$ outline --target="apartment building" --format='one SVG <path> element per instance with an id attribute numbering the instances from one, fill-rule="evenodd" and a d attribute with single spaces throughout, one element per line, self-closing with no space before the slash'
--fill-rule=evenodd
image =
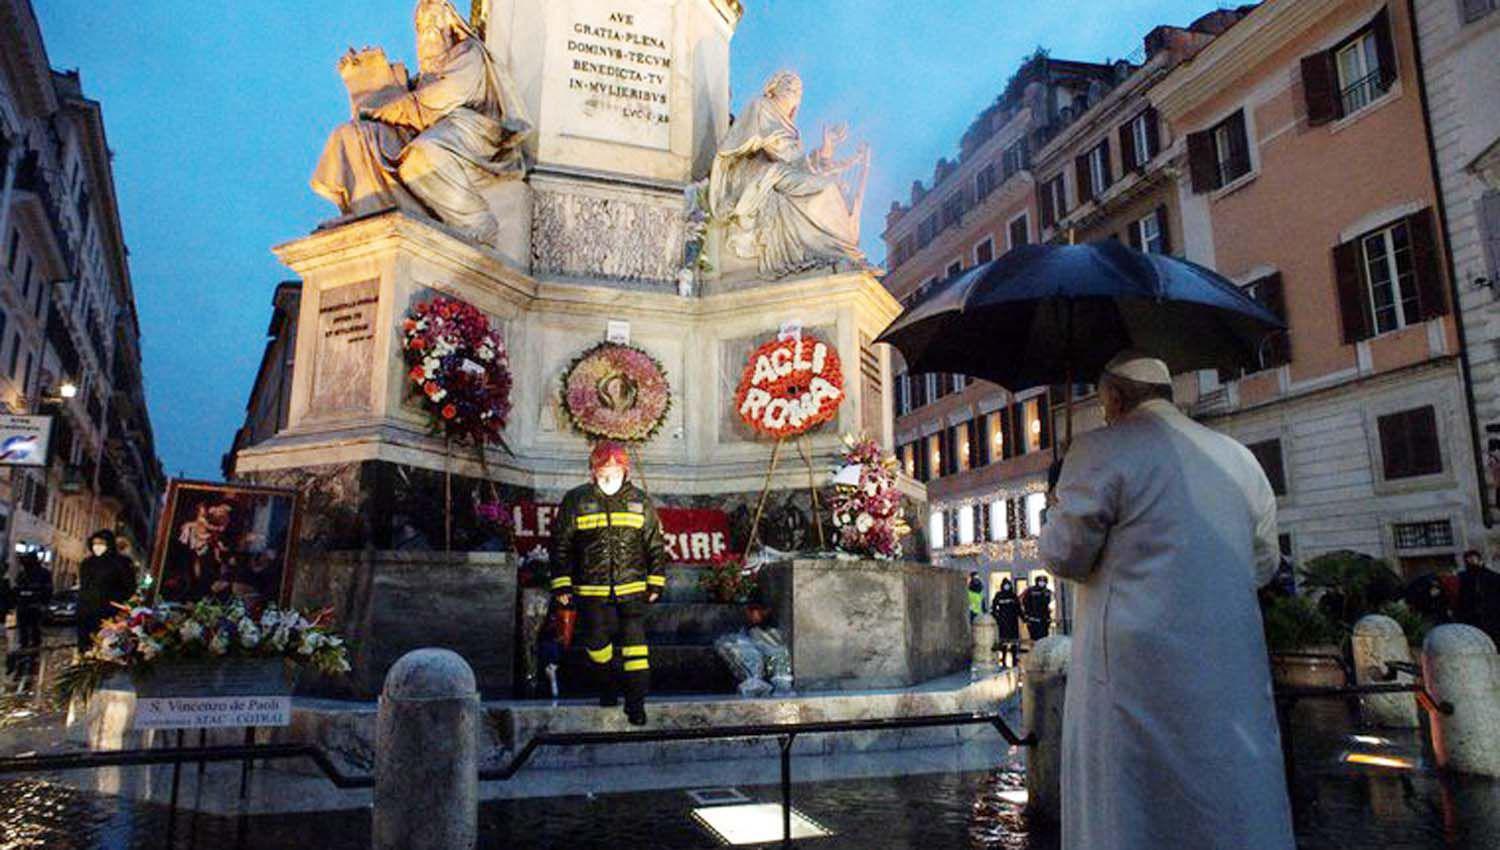
<path id="1" fill-rule="evenodd" d="M 1483 537 L 1475 496 L 1478 485 L 1442 231 L 1424 123 L 1411 18 L 1407 3 L 1360 0 L 1267 0 L 1153 87 L 1149 97 L 1174 132 L 1185 255 L 1230 277 L 1284 316 L 1290 330 L 1258 368 L 1244 375 L 1203 376 L 1193 411 L 1201 420 L 1247 443 L 1263 463 L 1279 496 L 1283 547 L 1296 561 L 1341 548 L 1383 557 L 1412 575 L 1453 561 Z"/>
<path id="2" fill-rule="evenodd" d="M 1420 79 L 1428 108 L 1429 141 L 1441 188 L 1440 223 L 1444 223 L 1451 250 L 1451 265 L 1447 270 L 1456 284 L 1463 342 L 1475 410 L 1476 451 L 1484 457 L 1483 494 L 1491 545 L 1495 544 L 1494 523 L 1500 519 L 1500 409 L 1500 325 L 1496 321 L 1500 274 L 1500 105 L 1500 4 L 1500 0 L 1416 0 L 1417 45 L 1421 56 Z"/>
<path id="3" fill-rule="evenodd" d="M 895 296 L 909 303 L 945 278 L 1029 242 L 1118 238 L 1147 251 L 1172 252 L 1182 241 L 1181 218 L 1176 209 L 1177 187 L 1167 154 L 1175 139 L 1146 96 L 1152 86 L 1244 14 L 1220 10 L 1186 27 L 1159 27 L 1147 36 L 1139 61 L 1092 63 L 1055 60 L 1041 52 L 1026 61 L 994 104 L 981 113 L 963 140 L 958 161 L 939 160 L 932 188 L 915 183 L 909 204 L 893 204 L 885 232 L 891 268 L 886 283 Z M 932 510 L 924 529 L 937 560 L 959 569 L 980 571 L 992 588 L 1005 576 L 1027 584 L 1042 570 L 1036 547 L 1045 503 L 1046 477 L 1062 417 L 1063 395 L 1041 387 L 1013 394 L 990 384 L 947 375 L 910 375 L 896 369 L 896 450 L 909 475 L 926 482 Z M 1074 426 L 1079 432 L 1098 425 L 1100 417 L 1089 386 L 1079 386 Z"/>
<path id="4" fill-rule="evenodd" d="M 140 368 L 139 329 L 100 105 L 84 95 L 78 73 L 52 71 L 33 10 L 27 0 L 0 0 L 0 252 L 0 406 L 10 412 L 55 414 L 51 462 L 44 468 L 3 468 L 0 502 L 13 552 L 34 552 L 50 564 L 60 587 L 74 582 L 89 534 L 101 527 L 118 529 L 140 557 L 146 553 L 163 476 L 156 456 Z M 64 387 L 77 391 L 68 399 Z"/>

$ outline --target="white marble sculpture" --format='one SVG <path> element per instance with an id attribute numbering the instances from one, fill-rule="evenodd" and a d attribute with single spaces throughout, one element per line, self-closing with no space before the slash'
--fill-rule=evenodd
<path id="1" fill-rule="evenodd" d="M 345 215 L 360 215 L 392 207 L 421 210 L 480 241 L 491 242 L 498 226 L 482 191 L 496 179 L 521 176 L 524 168 L 522 146 L 532 129 L 508 71 L 499 66 L 481 39 L 447 0 L 419 0 L 415 18 L 420 75 L 409 83 L 404 66 L 388 63 L 379 48 L 345 54 L 337 66 L 348 87 L 355 117 L 332 132 L 311 181 L 314 190 L 337 205 Z"/>
<path id="2" fill-rule="evenodd" d="M 822 147 L 806 155 L 795 121 L 802 97 L 802 82 L 794 72 L 782 71 L 772 76 L 727 132 L 713 161 L 708 192 L 709 213 L 714 222 L 725 228 L 724 250 L 743 260 L 755 261 L 761 274 L 774 279 L 824 265 L 835 265 L 843 261 L 863 263 L 863 256 L 858 247 L 860 212 L 869 171 L 870 153 L 867 145 L 845 161 L 836 158 L 837 147 L 848 137 L 845 126 L 824 127 Z M 858 169 L 858 186 L 851 190 L 849 174 Z"/>

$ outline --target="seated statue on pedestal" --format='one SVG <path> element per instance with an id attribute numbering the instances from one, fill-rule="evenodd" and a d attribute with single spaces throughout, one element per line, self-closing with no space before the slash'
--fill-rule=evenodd
<path id="1" fill-rule="evenodd" d="M 415 16 L 420 75 L 409 84 L 404 67 L 387 63 L 382 50 L 370 49 L 341 57 L 338 68 L 349 89 L 356 119 L 338 127 L 329 138 L 311 181 L 314 190 L 337 205 L 343 214 L 360 215 L 392 207 L 420 210 L 482 242 L 493 241 L 498 225 L 481 191 L 493 179 L 523 176 L 522 144 L 532 130 L 512 81 L 476 33 L 447 0 L 419 0 Z"/>
<path id="2" fill-rule="evenodd" d="M 870 151 L 863 145 L 851 159 L 836 160 L 836 149 L 848 136 L 844 125 L 824 129 L 822 147 L 805 156 L 795 120 L 802 98 L 802 82 L 794 72 L 784 71 L 775 74 L 729 129 L 716 154 L 709 179 L 708 210 L 711 219 L 725 228 L 725 250 L 744 260 L 755 260 L 762 275 L 779 277 L 842 261 L 864 262 L 858 246 L 860 212 L 869 171 Z M 860 173 L 858 188 L 847 198 L 845 175 L 858 166 Z"/>

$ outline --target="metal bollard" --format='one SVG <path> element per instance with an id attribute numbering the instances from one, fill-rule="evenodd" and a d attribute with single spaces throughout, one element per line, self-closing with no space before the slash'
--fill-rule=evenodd
<path id="1" fill-rule="evenodd" d="M 377 717 L 372 833 L 374 850 L 472 850 L 477 844 L 478 791 L 478 738 L 480 703 L 472 669 L 459 654 L 443 649 L 421 649 L 407 653 L 394 664 L 386 676 Z"/>
<path id="2" fill-rule="evenodd" d="M 1500 778 L 1500 657 L 1493 642 L 1483 631 L 1468 625 L 1450 624 L 1435 627 L 1425 640 L 1422 665 L 1426 688 L 1438 702 L 1451 702 L 1454 711 L 1448 715 L 1434 712 L 1431 717 L 1433 747 L 1439 766 L 1458 772 Z"/>
<path id="3" fill-rule="evenodd" d="M 1035 735 L 1037 743 L 1027 751 L 1026 764 L 1028 799 L 1027 810 L 1029 815 L 1043 821 L 1055 823 L 1061 819 L 1061 754 L 1064 704 L 1071 651 L 1070 638 L 1064 635 L 1053 635 L 1036 642 L 1025 660 L 1025 678 L 1022 696 L 1023 723 L 1027 731 Z"/>
<path id="4" fill-rule="evenodd" d="M 997 640 L 997 626 L 993 618 L 987 614 L 981 614 L 975 618 L 972 624 L 972 644 L 971 679 L 975 681 L 999 674 L 998 656 L 995 647 Z"/>
<path id="5" fill-rule="evenodd" d="M 1411 652 L 1404 631 L 1394 619 L 1378 614 L 1371 614 L 1360 619 L 1354 626 L 1352 640 L 1355 679 L 1357 685 L 1388 684 L 1387 667 L 1389 662 L 1411 663 Z M 1362 713 L 1366 722 L 1376 726 L 1394 728 L 1420 728 L 1415 695 L 1407 694 L 1382 694 L 1361 696 Z M 1408 684 L 1415 680 L 1413 676 L 1401 672 L 1395 681 Z"/>

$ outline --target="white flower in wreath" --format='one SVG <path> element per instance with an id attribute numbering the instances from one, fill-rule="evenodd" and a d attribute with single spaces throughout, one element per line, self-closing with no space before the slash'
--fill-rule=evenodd
<path id="1" fill-rule="evenodd" d="M 482 360 L 487 362 L 494 360 L 494 350 L 487 345 L 482 345 L 476 352 L 478 357 Z"/>
<path id="2" fill-rule="evenodd" d="M 436 377 L 440 369 L 440 361 L 435 357 L 428 357 L 423 360 L 422 367 L 426 378 L 430 379 Z"/>
<path id="3" fill-rule="evenodd" d="M 305 633 L 298 649 L 299 654 L 310 656 L 314 654 L 320 646 L 326 642 L 324 636 L 316 632 L 310 631 Z"/>
<path id="4" fill-rule="evenodd" d="M 440 387 L 428 396 L 434 402 L 440 402 L 447 396 L 448 392 Z"/>
<path id="5" fill-rule="evenodd" d="M 150 661 L 162 653 L 163 647 L 161 643 L 153 639 L 147 639 L 140 642 L 139 646 L 143 659 Z"/>
<path id="6" fill-rule="evenodd" d="M 186 643 L 190 643 L 195 642 L 201 639 L 203 634 L 203 628 L 198 622 L 190 620 L 181 625 L 178 630 L 181 640 Z"/>
<path id="7" fill-rule="evenodd" d="M 874 526 L 875 521 L 872 515 L 866 512 L 861 512 L 858 517 L 855 523 L 855 527 L 856 531 L 862 534 L 867 532 Z"/>
<path id="8" fill-rule="evenodd" d="M 260 629 L 252 622 L 247 620 L 240 623 L 238 629 L 238 635 L 240 644 L 247 649 L 253 649 L 260 643 L 262 636 Z"/>
<path id="9" fill-rule="evenodd" d="M 209 643 L 209 649 L 212 654 L 217 655 L 223 655 L 227 653 L 230 645 L 227 635 L 223 632 L 218 632 Z"/>

